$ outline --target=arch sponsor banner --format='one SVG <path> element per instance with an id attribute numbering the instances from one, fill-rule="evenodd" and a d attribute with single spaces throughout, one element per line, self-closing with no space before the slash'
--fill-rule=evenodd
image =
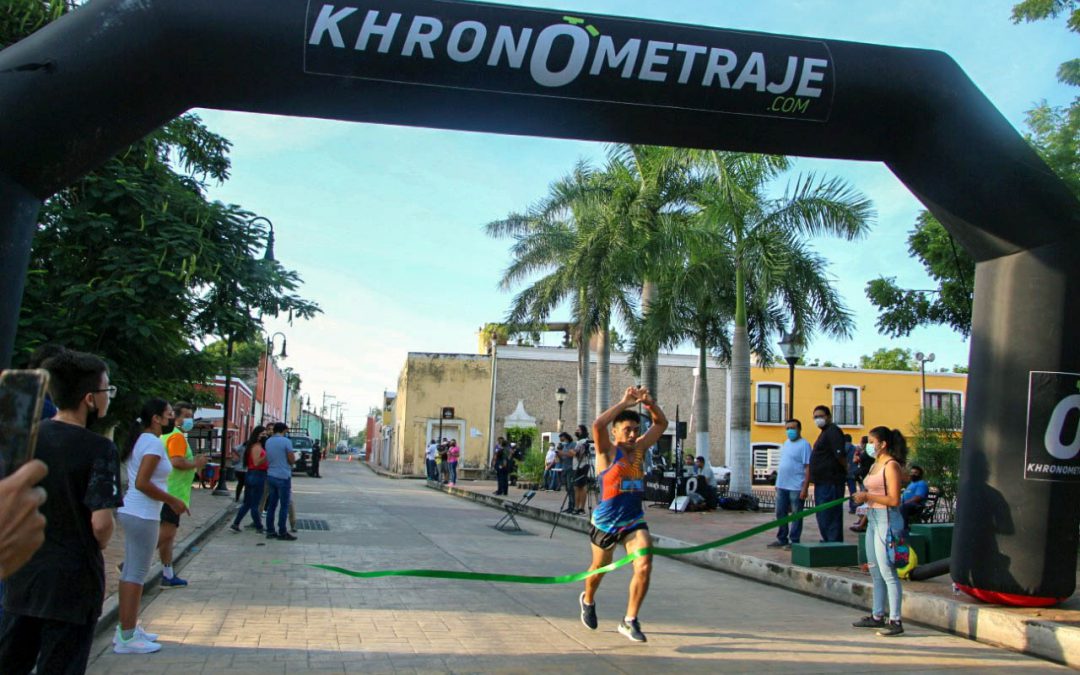
<path id="1" fill-rule="evenodd" d="M 1067 482 L 1080 482 L 1080 373 L 1071 373 L 1032 371 L 1029 377 L 1028 420 L 1025 465 L 1025 479 L 1032 480 Z"/>
<path id="2" fill-rule="evenodd" d="M 607 17 L 444 0 L 308 0 L 304 46 L 305 73 L 529 96 L 537 96 L 816 121 L 828 120 L 835 87 L 834 61 L 823 41 Z"/>

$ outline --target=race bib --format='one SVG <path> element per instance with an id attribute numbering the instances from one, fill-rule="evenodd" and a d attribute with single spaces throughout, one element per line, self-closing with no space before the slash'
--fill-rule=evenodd
<path id="1" fill-rule="evenodd" d="M 620 486 L 620 491 L 625 493 L 630 492 L 644 492 L 644 479 L 622 479 Z"/>

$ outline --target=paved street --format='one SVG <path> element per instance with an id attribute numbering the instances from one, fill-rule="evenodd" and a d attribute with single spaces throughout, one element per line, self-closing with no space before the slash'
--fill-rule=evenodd
<path id="1" fill-rule="evenodd" d="M 402 578 L 356 580 L 303 566 L 319 561 L 356 569 L 422 567 L 532 574 L 565 574 L 586 568 L 589 550 L 584 535 L 560 529 L 548 540 L 549 528 L 525 519 L 522 524 L 532 535 L 502 534 L 491 527 L 500 515 L 496 511 L 425 488 L 421 482 L 379 479 L 360 464 L 327 462 L 323 479 L 294 478 L 298 517 L 326 520 L 329 532 L 301 531 L 299 542 L 268 542 L 249 531 L 239 535 L 223 529 L 211 536 L 182 569 L 191 587 L 158 593 L 145 606 L 141 618 L 148 630 L 162 634 L 163 651 L 150 656 L 116 656 L 103 637 L 96 645 L 90 673 L 311 672 L 669 672 L 700 668 L 725 672 L 904 672 L 1065 670 L 1052 664 L 909 624 L 907 636 L 890 640 L 849 628 L 857 610 L 666 559 L 656 560 L 652 586 L 641 620 L 650 642 L 634 645 L 614 631 L 626 603 L 627 568 L 608 575 L 599 596 L 600 631 L 588 632 L 577 618 L 578 585 L 546 587 Z"/>

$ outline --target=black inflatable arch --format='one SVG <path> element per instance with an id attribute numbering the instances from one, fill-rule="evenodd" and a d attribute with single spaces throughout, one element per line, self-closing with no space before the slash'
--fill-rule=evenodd
<path id="1" fill-rule="evenodd" d="M 713 148 L 885 162 L 978 261 L 959 515 L 954 538 L 953 577 L 960 584 L 1024 602 L 1052 602 L 1074 593 L 1080 494 L 1080 431 L 1077 426 L 1080 358 L 1080 205 L 952 60 L 937 52 L 445 0 L 95 0 L 0 53 L 0 362 L 9 362 L 35 218 L 42 201 L 131 142 L 192 107 L 579 139 Z"/>

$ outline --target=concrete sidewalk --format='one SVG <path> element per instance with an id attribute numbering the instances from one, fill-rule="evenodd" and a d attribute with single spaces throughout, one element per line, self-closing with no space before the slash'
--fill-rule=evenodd
<path id="1" fill-rule="evenodd" d="M 988 605 L 955 593 L 948 575 L 924 582 L 904 581 L 904 618 L 984 642 L 997 645 L 1080 668 L 1080 597 L 1074 596 L 1058 607 L 1039 609 L 1008 608 Z M 868 574 L 857 568 L 805 568 L 792 565 L 790 551 L 765 548 L 776 536 L 770 532 L 720 548 L 679 558 L 691 563 L 851 605 L 868 608 L 872 591 Z M 663 508 L 646 508 L 646 517 L 658 546 L 681 547 L 717 540 L 773 520 L 773 513 L 724 511 L 676 513 Z M 588 517 L 559 514 L 565 493 L 538 491 L 523 514 L 532 518 L 587 533 Z M 444 492 L 501 509 L 504 501 L 517 502 L 525 491 L 512 487 L 506 499 L 494 495 L 495 483 L 491 481 L 459 482 L 455 488 L 440 486 Z M 802 540 L 810 543 L 820 539 L 815 517 L 805 519 Z M 845 541 L 856 542 L 856 535 L 846 529 L 855 521 L 845 510 Z"/>
<path id="2" fill-rule="evenodd" d="M 193 488 L 191 499 L 191 514 L 182 517 L 174 550 L 174 565 L 182 563 L 187 555 L 198 550 L 198 544 L 223 520 L 234 511 L 235 483 L 229 496 L 212 496 L 212 489 Z M 118 565 L 124 560 L 124 530 L 118 523 L 113 536 L 104 552 L 106 580 L 106 589 L 101 616 L 97 626 L 98 634 L 113 630 L 118 614 L 118 597 L 117 592 L 119 576 Z M 151 590 L 158 585 L 162 567 L 156 553 L 145 587 Z"/>

